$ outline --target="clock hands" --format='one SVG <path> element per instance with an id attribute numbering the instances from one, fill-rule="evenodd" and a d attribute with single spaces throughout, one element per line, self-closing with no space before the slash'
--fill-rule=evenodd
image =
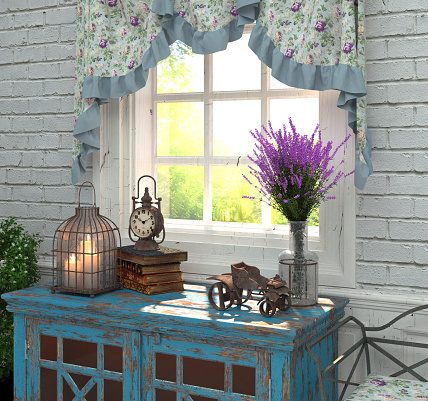
<path id="1" fill-rule="evenodd" d="M 144 224 L 146 224 L 144 223 L 151 219 L 151 217 L 150 217 L 147 219 L 143 221 L 144 220 L 141 220 L 137 215 L 136 217 L 137 219 Z"/>

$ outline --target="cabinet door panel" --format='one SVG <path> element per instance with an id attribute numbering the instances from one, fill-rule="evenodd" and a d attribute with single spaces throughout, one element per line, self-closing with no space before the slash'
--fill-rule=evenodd
<path id="1" fill-rule="evenodd" d="M 140 374 L 138 361 L 141 353 L 140 336 L 135 332 L 117 332 L 110 330 L 64 324 L 60 322 L 50 322 L 29 318 L 26 325 L 27 333 L 28 365 L 29 372 L 27 385 L 29 399 L 36 401 L 55 400 L 64 401 L 78 399 L 89 401 L 108 401 L 139 400 L 140 392 L 139 378 Z"/>
<path id="2" fill-rule="evenodd" d="M 233 401 L 247 401 L 254 400 L 265 401 L 269 400 L 268 388 L 263 389 L 258 388 L 266 383 L 265 375 L 269 378 L 270 370 L 265 368 L 269 365 L 269 352 L 264 351 L 261 359 L 258 350 L 238 347 L 207 344 L 206 342 L 189 341 L 156 335 L 154 336 L 143 336 L 145 361 L 143 385 L 144 400 L 151 401 L 165 400 L 182 401 L 212 401 L 216 400 Z"/>

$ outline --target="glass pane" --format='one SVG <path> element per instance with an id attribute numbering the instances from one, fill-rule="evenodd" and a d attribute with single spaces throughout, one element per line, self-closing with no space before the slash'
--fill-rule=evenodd
<path id="1" fill-rule="evenodd" d="M 204 152 L 204 118 L 203 111 L 204 107 L 202 102 L 182 102 L 178 103 L 161 103 L 157 104 L 157 156 L 201 156 Z"/>
<path id="2" fill-rule="evenodd" d="M 64 363 L 72 364 L 86 367 L 97 368 L 97 344 L 84 341 L 75 340 L 67 339 L 63 339 L 63 359 Z"/>
<path id="3" fill-rule="evenodd" d="M 87 394 L 85 397 L 86 401 L 96 401 L 98 400 L 97 395 L 97 384 L 95 383 L 93 387 L 91 389 Z"/>
<path id="4" fill-rule="evenodd" d="M 201 396 L 197 395 L 192 395 L 190 396 L 192 401 L 214 401 L 214 399 Z"/>
<path id="5" fill-rule="evenodd" d="M 271 222 L 272 224 L 281 225 L 288 225 L 288 221 L 286 217 L 279 211 L 276 208 L 272 207 L 271 207 Z"/>
<path id="6" fill-rule="evenodd" d="M 170 355 L 166 354 L 156 353 L 156 373 L 155 375 L 156 379 L 163 380 L 176 383 L 176 355 Z"/>
<path id="7" fill-rule="evenodd" d="M 177 397 L 175 392 L 164 390 L 156 389 L 156 401 L 176 401 Z"/>
<path id="8" fill-rule="evenodd" d="M 317 208 L 313 210 L 308 219 L 309 223 L 308 222 L 308 226 L 314 226 L 318 227 L 319 225 L 319 208 Z"/>
<path id="9" fill-rule="evenodd" d="M 261 202 L 257 200 L 258 196 L 257 190 L 249 185 L 242 175 L 243 173 L 249 178 L 249 169 L 244 167 L 238 167 L 213 167 L 213 207 L 212 220 L 216 221 L 254 223 L 261 223 Z M 242 196 L 256 197 L 256 200 L 242 198 Z"/>
<path id="10" fill-rule="evenodd" d="M 281 128 L 282 129 L 285 123 L 288 133 L 290 129 L 288 120 L 290 116 L 292 120 L 297 132 L 302 135 L 311 136 L 319 122 L 319 98 L 297 98 L 293 99 L 274 99 L 270 101 L 270 119 L 273 129 L 276 131 Z"/>
<path id="11" fill-rule="evenodd" d="M 233 388 L 233 392 L 253 396 L 255 396 L 255 368 L 235 365 L 233 365 L 232 368 Z"/>
<path id="12" fill-rule="evenodd" d="M 44 401 L 57 401 L 57 371 L 40 367 L 40 399 Z"/>
<path id="13" fill-rule="evenodd" d="M 88 382 L 91 378 L 91 377 L 78 374 L 74 373 L 69 373 L 70 376 L 73 380 L 77 386 L 80 391 Z"/>
<path id="14" fill-rule="evenodd" d="M 108 345 L 104 345 L 104 369 L 110 371 L 122 373 L 123 372 L 122 351 L 121 347 L 112 346 Z"/>
<path id="15" fill-rule="evenodd" d="M 203 92 L 204 88 L 204 59 L 203 55 L 194 54 L 190 47 L 179 41 L 175 41 L 170 47 L 171 55 L 166 59 L 160 62 L 157 67 L 157 89 L 158 93 L 172 93 L 195 92 Z"/>
<path id="16" fill-rule="evenodd" d="M 213 361 L 197 359 L 187 357 L 183 357 L 183 384 L 187 384 L 202 387 L 220 390 L 224 391 L 224 363 Z"/>
<path id="17" fill-rule="evenodd" d="M 123 399 L 123 389 L 122 382 L 117 381 L 105 380 L 104 381 L 104 401 L 122 401 Z"/>
<path id="18" fill-rule="evenodd" d="M 40 358 L 46 360 L 53 361 L 57 361 L 57 338 L 55 337 L 50 336 L 40 335 Z"/>
<path id="19" fill-rule="evenodd" d="M 159 166 L 157 172 L 157 177 L 158 193 L 162 198 L 162 213 L 164 218 L 175 219 L 202 220 L 203 216 L 203 190 L 204 174 L 203 167 L 189 166 Z"/>
<path id="20" fill-rule="evenodd" d="M 227 156 L 231 155 L 242 156 L 246 156 L 251 153 L 254 145 L 254 139 L 249 131 L 256 129 L 260 130 L 261 126 L 261 102 L 258 100 L 246 100 L 244 101 L 217 101 L 213 103 L 213 130 L 214 156 Z"/>
<path id="21" fill-rule="evenodd" d="M 63 401 L 74 401 L 75 395 L 73 391 L 70 387 L 66 380 L 63 377 Z"/>
<path id="22" fill-rule="evenodd" d="M 245 35 L 239 40 L 228 43 L 227 49 L 213 54 L 213 91 L 246 90 L 260 90 L 261 86 L 261 62 L 251 49 L 248 46 L 248 41 L 249 35 Z"/>

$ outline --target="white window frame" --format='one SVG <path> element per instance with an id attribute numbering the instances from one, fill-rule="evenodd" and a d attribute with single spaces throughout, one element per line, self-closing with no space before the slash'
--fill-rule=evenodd
<path id="1" fill-rule="evenodd" d="M 128 223 L 132 208 L 131 197 L 136 195 L 136 181 L 144 174 L 155 175 L 154 158 L 156 151 L 153 130 L 156 121 L 153 95 L 156 75 L 154 71 L 150 71 L 150 76 L 145 88 L 134 94 L 111 100 L 109 104 L 101 107 L 102 121 L 100 132 L 101 149 L 93 157 L 93 179 L 97 192 L 101 212 L 113 220 L 121 230 L 123 244 L 131 244 L 128 235 Z M 166 225 L 166 238 L 164 245 L 188 251 L 189 260 L 183 265 L 187 280 L 201 281 L 207 275 L 219 274 L 229 271 L 231 263 L 242 261 L 259 267 L 263 274 L 270 277 L 277 273 L 277 258 L 279 253 L 288 247 L 288 232 L 270 229 L 248 228 L 244 225 L 232 224 L 228 227 L 220 224 L 189 223 L 182 221 L 168 221 Z M 320 282 L 321 286 L 355 288 L 355 189 L 352 175 L 345 180 L 341 180 L 329 193 L 338 199 L 324 202 L 320 207 L 320 221 L 319 236 L 309 236 L 309 248 L 319 254 Z M 335 91 L 320 92 L 319 105 L 320 124 L 324 141 L 332 139 L 334 144 L 340 144 L 347 134 L 352 132 L 347 125 L 347 113 L 336 106 L 339 92 Z M 345 159 L 344 171 L 351 171 L 355 164 L 355 139 L 354 134 L 337 156 L 337 160 Z M 212 55 L 205 56 L 205 68 L 212 68 Z M 268 68 L 262 63 L 262 74 L 268 74 Z M 166 94 L 164 98 L 173 99 L 175 94 Z M 262 116 L 263 122 L 268 116 Z M 262 86 L 262 91 L 268 88 Z"/>

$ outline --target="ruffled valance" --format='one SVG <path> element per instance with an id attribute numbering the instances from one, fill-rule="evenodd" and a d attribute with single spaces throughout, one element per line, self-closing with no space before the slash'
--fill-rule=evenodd
<path id="1" fill-rule="evenodd" d="M 86 170 L 85 156 L 100 149 L 99 139 L 95 131 L 101 122 L 99 106 L 115 98 L 135 92 L 145 86 L 150 68 L 170 55 L 169 46 L 178 39 L 191 47 L 194 53 L 207 54 L 225 50 L 229 42 L 241 39 L 245 24 L 256 23 L 250 37 L 249 46 L 262 62 L 270 67 L 275 78 L 289 86 L 320 91 L 332 89 L 341 91 L 337 106 L 348 112 L 348 123 L 357 136 L 360 155 L 356 162 L 355 185 L 362 190 L 368 177 L 373 171 L 370 159 L 371 139 L 366 129 L 365 108 L 366 87 L 364 77 L 364 0 L 303 0 L 299 1 L 281 0 L 208 0 L 204 1 L 188 0 L 79 0 L 77 11 L 77 47 L 75 86 L 75 119 L 72 176 L 73 183 L 78 183 Z"/>

